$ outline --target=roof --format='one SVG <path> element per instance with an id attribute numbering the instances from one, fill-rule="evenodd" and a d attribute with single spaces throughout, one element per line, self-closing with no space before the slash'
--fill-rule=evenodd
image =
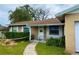
<path id="1" fill-rule="evenodd" d="M 6 29 L 7 28 L 1 25 L 0 26 L 0 31 L 1 31 Z"/>
<path id="2" fill-rule="evenodd" d="M 76 5 L 72 7 L 60 12 L 55 15 L 56 17 L 61 16 L 64 14 L 68 13 L 79 8 L 79 5 Z"/>
<path id="3" fill-rule="evenodd" d="M 63 24 L 56 18 L 52 18 L 52 19 L 45 20 L 41 20 L 29 21 L 25 21 L 19 22 L 12 24 L 10 24 L 10 26 L 19 25 L 27 25 L 34 26 L 47 25 L 58 25 L 56 24 L 61 25 Z"/>

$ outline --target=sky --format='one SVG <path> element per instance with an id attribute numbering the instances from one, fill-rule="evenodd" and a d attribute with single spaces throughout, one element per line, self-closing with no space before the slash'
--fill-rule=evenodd
<path id="1" fill-rule="evenodd" d="M 71 4 L 32 4 L 29 6 L 35 7 L 33 8 L 38 8 L 49 9 L 50 12 L 48 13 L 50 14 L 49 17 L 49 18 L 53 18 L 55 14 L 69 8 L 75 5 Z M 17 7 L 25 5 L 23 4 L 24 5 L 20 4 L 0 4 L 0 24 L 4 26 L 8 26 L 6 25 L 10 24 L 9 15 L 9 11 L 12 10 L 14 11 L 16 8 Z"/>

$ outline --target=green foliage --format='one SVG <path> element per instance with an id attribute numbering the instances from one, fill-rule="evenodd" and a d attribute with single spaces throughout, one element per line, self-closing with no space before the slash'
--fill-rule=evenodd
<path id="1" fill-rule="evenodd" d="M 46 44 L 46 45 L 51 46 L 61 47 L 65 47 L 65 40 L 63 38 L 57 39 L 59 38 L 49 38 L 51 39 L 47 39 Z"/>
<path id="2" fill-rule="evenodd" d="M 11 21 L 13 23 L 21 21 L 25 21 L 32 20 L 33 16 L 33 11 L 32 13 L 33 9 L 33 8 L 28 5 L 28 7 L 23 6 L 21 7 L 16 8 L 15 11 L 9 11 L 10 13 L 9 18 Z"/>
<path id="3" fill-rule="evenodd" d="M 60 47 L 64 47 L 65 49 L 65 38 L 61 38 L 59 44 Z"/>
<path id="4" fill-rule="evenodd" d="M 0 55 L 23 55 L 24 50 L 25 48 L 29 43 L 28 41 L 19 41 L 21 42 L 17 42 L 16 41 L 17 45 L 11 46 L 2 46 L 0 43 Z"/>
<path id="5" fill-rule="evenodd" d="M 9 13 L 9 18 L 12 23 L 23 21 L 34 20 L 43 20 L 47 19 L 49 14 L 49 10 L 47 9 L 38 8 L 34 8 L 29 5 L 23 5 L 25 6 L 21 6 L 15 9 L 14 11 L 10 10 Z"/>
<path id="6" fill-rule="evenodd" d="M 46 44 L 49 46 L 59 46 L 59 39 L 55 38 L 49 38 L 51 39 L 47 39 Z"/>
<path id="7" fill-rule="evenodd" d="M 4 33 L 7 39 L 11 39 L 18 38 L 27 37 L 28 40 L 29 37 L 29 33 L 21 32 L 8 32 Z"/>
<path id="8" fill-rule="evenodd" d="M 46 43 L 38 43 L 36 46 L 36 50 L 38 55 L 62 55 L 69 54 L 65 52 L 64 48 L 61 47 L 51 46 L 46 45 Z"/>

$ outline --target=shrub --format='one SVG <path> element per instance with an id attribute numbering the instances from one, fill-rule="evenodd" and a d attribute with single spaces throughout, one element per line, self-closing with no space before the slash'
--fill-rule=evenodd
<path id="1" fill-rule="evenodd" d="M 59 46 L 59 39 L 55 38 L 49 38 L 51 39 L 47 39 L 46 44 L 49 46 Z"/>
<path id="2" fill-rule="evenodd" d="M 59 44 L 60 47 L 65 47 L 65 39 L 63 38 L 61 38 Z"/>
<path id="3" fill-rule="evenodd" d="M 62 38 L 57 39 L 59 38 L 49 38 L 51 39 L 47 39 L 46 44 L 46 45 L 51 46 L 61 47 L 65 47 L 65 40 Z"/>
<path id="4" fill-rule="evenodd" d="M 6 32 L 4 33 L 7 39 L 12 39 L 17 38 L 28 37 L 24 39 L 28 39 L 29 37 L 29 33 L 21 32 Z"/>

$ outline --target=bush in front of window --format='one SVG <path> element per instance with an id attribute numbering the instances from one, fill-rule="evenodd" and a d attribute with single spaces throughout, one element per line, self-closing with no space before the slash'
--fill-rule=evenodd
<path id="1" fill-rule="evenodd" d="M 64 47 L 65 49 L 65 37 L 63 37 L 58 40 L 60 40 L 59 45 L 60 47 Z"/>
<path id="2" fill-rule="evenodd" d="M 65 40 L 62 38 L 49 38 L 51 39 L 47 39 L 46 44 L 46 45 L 51 46 L 61 47 L 65 47 L 65 42 L 64 44 Z"/>
<path id="3" fill-rule="evenodd" d="M 25 37 L 27 38 L 24 38 L 28 40 L 29 36 L 29 33 L 21 32 L 6 32 L 4 33 L 6 37 L 6 39 L 12 39 Z"/>
<path id="4" fill-rule="evenodd" d="M 57 38 L 49 38 L 51 39 L 47 39 L 46 44 L 46 45 L 51 46 L 57 46 L 58 48 L 59 44 L 59 39 Z"/>

